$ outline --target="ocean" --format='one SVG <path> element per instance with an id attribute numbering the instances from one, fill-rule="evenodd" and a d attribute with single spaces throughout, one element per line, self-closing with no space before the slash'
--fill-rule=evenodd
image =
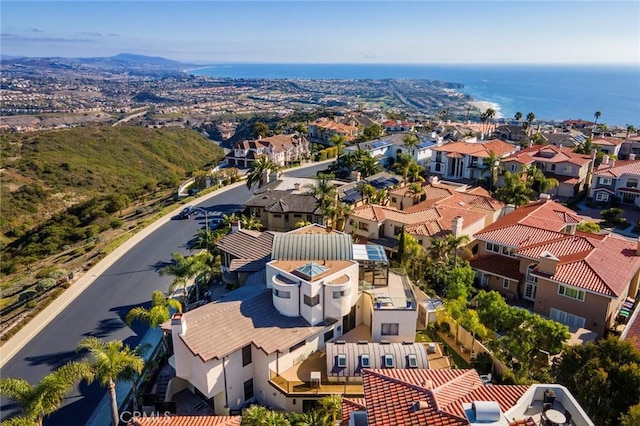
<path id="1" fill-rule="evenodd" d="M 423 65 L 397 64 L 220 64 L 189 70 L 188 74 L 230 78 L 301 79 L 427 79 L 461 83 L 466 86 L 462 91 L 477 100 L 494 103 L 499 117 L 512 118 L 517 111 L 522 112 L 524 118 L 530 112 L 534 113 L 537 120 L 554 120 L 581 119 L 593 121 L 595 112 L 600 111 L 602 115 L 598 122 L 619 126 L 630 124 L 640 128 L 640 65 L 623 66 L 533 65 Z"/>

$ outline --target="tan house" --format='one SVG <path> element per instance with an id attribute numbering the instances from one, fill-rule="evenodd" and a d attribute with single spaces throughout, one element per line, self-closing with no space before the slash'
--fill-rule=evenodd
<path id="1" fill-rule="evenodd" d="M 559 186 L 548 191 L 562 197 L 571 197 L 583 190 L 590 180 L 590 172 L 593 165 L 593 156 L 574 153 L 571 148 L 552 145 L 537 145 L 519 151 L 512 155 L 501 160 L 500 164 L 503 170 L 513 173 L 520 173 L 525 166 L 535 167 L 543 171 L 547 178 L 554 178 L 558 180 Z"/>
<path id="2" fill-rule="evenodd" d="M 629 154 L 630 160 L 626 161 L 618 161 L 610 159 L 608 155 L 605 155 L 602 163 L 593 174 L 589 195 L 594 201 L 606 203 L 614 196 L 622 203 L 640 206 L 640 160 L 635 160 L 635 154 Z"/>
<path id="3" fill-rule="evenodd" d="M 508 143 L 498 139 L 488 141 L 468 142 L 462 141 L 449 143 L 432 148 L 432 156 L 430 166 L 430 173 L 440 175 L 444 179 L 458 180 L 465 179 L 478 179 L 483 177 L 489 172 L 484 170 L 484 160 L 490 156 L 492 151 L 499 158 L 505 157 L 516 152 L 516 147 Z"/>
<path id="4" fill-rule="evenodd" d="M 307 125 L 309 139 L 315 142 L 323 143 L 325 144 L 329 142 L 334 135 L 343 136 L 350 142 L 354 140 L 358 135 L 358 129 L 355 125 L 342 123 L 330 118 L 322 117 Z"/>
<path id="5" fill-rule="evenodd" d="M 310 154 L 310 145 L 305 137 L 297 134 L 291 134 L 289 135 L 277 135 L 265 138 L 261 138 L 254 140 L 245 140 L 237 143 L 231 151 L 226 156 L 227 163 L 231 166 L 242 168 L 249 168 L 254 161 L 262 156 L 266 156 L 277 165 L 283 166 L 301 160 Z"/>
<path id="6" fill-rule="evenodd" d="M 546 198 L 539 201 L 527 203 L 473 236 L 480 242 L 478 256 L 471 261 L 471 266 L 476 270 L 481 287 L 497 291 L 512 300 L 523 299 L 532 302 L 534 312 L 567 325 L 572 329 L 585 328 L 602 335 L 614 325 L 616 318 L 626 298 L 637 294 L 640 276 L 640 248 L 637 243 L 612 234 L 592 234 L 575 231 L 582 219 L 571 210 Z"/>

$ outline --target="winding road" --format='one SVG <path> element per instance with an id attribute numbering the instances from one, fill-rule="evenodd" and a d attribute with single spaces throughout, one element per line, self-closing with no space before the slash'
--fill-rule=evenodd
<path id="1" fill-rule="evenodd" d="M 196 232 L 204 226 L 204 214 L 191 219 L 168 221 L 146 237 L 117 260 L 101 274 L 96 276 L 92 283 L 59 314 L 34 336 L 10 359 L 5 361 L 1 371 L 2 377 L 20 377 L 33 384 L 37 383 L 47 374 L 64 363 L 79 357 L 75 350 L 78 342 L 86 336 L 94 336 L 107 340 L 121 340 L 134 348 L 146 333 L 146 327 L 137 324 L 130 328 L 124 322 L 125 314 L 133 307 L 148 303 L 151 293 L 157 289 L 166 290 L 172 278 L 168 276 L 160 276 L 157 271 L 159 262 L 169 261 L 173 251 L 188 253 L 186 245 Z M 63 407 L 46 419 L 45 426 L 55 426 L 84 425 L 107 391 L 98 384 L 88 385 L 83 383 L 68 396 Z M 251 193 L 244 185 L 230 190 L 219 193 L 193 205 L 207 209 L 209 218 L 242 210 Z M 327 162 L 289 171 L 285 175 L 296 177 L 311 177 L 327 167 Z M 0 413 L 3 420 L 17 413 L 17 406 L 5 398 L 0 407 Z"/>

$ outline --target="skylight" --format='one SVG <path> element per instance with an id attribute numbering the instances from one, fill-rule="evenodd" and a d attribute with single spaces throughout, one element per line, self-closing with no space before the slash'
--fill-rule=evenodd
<path id="1" fill-rule="evenodd" d="M 311 262 L 299 267 L 294 270 L 304 276 L 311 279 L 324 273 L 329 269 L 314 262 Z"/>
<path id="2" fill-rule="evenodd" d="M 369 354 L 362 354 L 361 357 L 361 367 L 364 368 L 369 368 L 370 366 L 370 359 Z"/>
<path id="3" fill-rule="evenodd" d="M 384 364 L 386 368 L 393 368 L 394 366 L 394 358 L 392 354 L 386 354 L 384 357 Z"/>
<path id="4" fill-rule="evenodd" d="M 416 354 L 409 354 L 408 357 L 408 364 L 410 368 L 416 368 L 418 367 L 417 358 Z"/>

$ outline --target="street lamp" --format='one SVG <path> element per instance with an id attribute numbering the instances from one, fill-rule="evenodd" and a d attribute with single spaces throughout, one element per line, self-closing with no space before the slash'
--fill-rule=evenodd
<path id="1" fill-rule="evenodd" d="M 208 213 L 208 210 L 203 208 L 196 208 L 197 211 L 202 212 L 205 214 L 205 221 L 206 231 L 208 234 L 209 230 Z"/>

